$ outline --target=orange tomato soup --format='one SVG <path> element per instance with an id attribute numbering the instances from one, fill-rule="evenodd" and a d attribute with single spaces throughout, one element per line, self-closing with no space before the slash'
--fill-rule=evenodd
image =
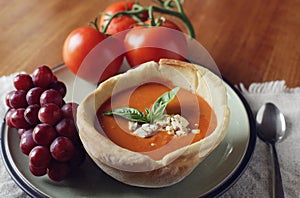
<path id="1" fill-rule="evenodd" d="M 172 102 L 167 105 L 166 113 L 170 115 L 175 114 L 179 114 L 188 120 L 190 129 L 199 129 L 200 133 L 195 134 L 191 133 L 187 135 L 177 136 L 168 134 L 166 131 L 160 131 L 152 137 L 142 138 L 132 134 L 132 133 L 128 128 L 128 120 L 125 119 L 118 116 L 111 116 L 103 115 L 103 112 L 122 107 L 130 107 L 138 109 L 140 111 L 145 112 L 145 108 L 150 108 L 157 98 L 174 87 L 156 83 L 147 83 L 135 88 L 125 90 L 114 95 L 105 102 L 98 110 L 97 115 L 98 127 L 102 128 L 108 138 L 116 144 L 126 149 L 136 152 L 140 152 L 148 155 L 156 160 L 160 159 L 168 153 L 198 141 L 211 133 L 215 128 L 217 124 L 217 120 L 213 111 L 206 101 L 202 98 L 185 89 L 181 88 Z"/>

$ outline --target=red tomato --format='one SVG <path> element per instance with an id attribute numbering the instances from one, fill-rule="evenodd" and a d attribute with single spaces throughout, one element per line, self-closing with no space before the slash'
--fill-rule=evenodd
<path id="1" fill-rule="evenodd" d="M 184 34 L 180 31 L 169 28 L 158 26 L 160 27 L 135 27 L 128 32 L 125 37 L 124 44 L 126 52 L 125 54 L 127 61 L 132 68 L 148 61 L 154 61 L 158 62 L 162 58 L 168 58 L 172 59 L 185 60 L 185 56 L 187 51 L 187 41 Z"/>
<path id="2" fill-rule="evenodd" d="M 104 13 L 100 19 L 99 23 L 99 27 L 102 29 L 107 23 L 111 15 L 116 14 L 114 13 L 121 12 L 131 10 L 135 2 L 133 1 L 121 1 L 112 4 L 105 9 Z M 122 31 L 130 28 L 134 26 L 137 22 L 132 17 L 125 15 L 114 18 L 110 23 L 106 32 L 108 34 L 115 34 Z M 147 12 L 139 14 L 139 18 L 143 21 L 145 20 L 149 17 L 148 16 Z"/>
<path id="3" fill-rule="evenodd" d="M 164 27 L 169 28 L 183 32 L 182 31 L 174 22 L 173 22 L 169 20 L 164 20 L 163 22 L 162 20 L 161 26 Z M 150 25 L 151 24 L 151 20 L 147 20 L 143 23 Z"/>
<path id="4" fill-rule="evenodd" d="M 108 38 L 106 35 L 91 27 L 81 27 L 71 32 L 68 36 L 64 43 L 63 50 L 63 59 L 66 65 L 73 73 L 86 80 L 92 82 L 99 82 L 104 80 L 116 74 L 119 70 L 123 61 L 123 57 L 119 51 L 121 45 L 117 39 L 112 38 Z M 94 54 L 96 50 L 97 54 Z"/>

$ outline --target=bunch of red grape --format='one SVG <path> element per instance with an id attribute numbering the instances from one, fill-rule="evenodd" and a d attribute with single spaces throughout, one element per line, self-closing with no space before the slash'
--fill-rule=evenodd
<path id="1" fill-rule="evenodd" d="M 36 176 L 42 176 L 47 174 L 49 178 L 55 181 L 61 181 L 70 173 L 72 169 L 79 166 L 84 160 L 86 155 L 79 137 L 76 125 L 76 113 L 78 104 L 70 102 L 66 103 L 63 98 L 66 94 L 66 87 L 64 83 L 59 81 L 48 66 L 41 66 L 36 69 L 32 75 L 26 74 L 19 74 L 15 76 L 14 81 L 15 90 L 8 93 L 6 99 L 6 105 L 11 108 L 6 115 L 6 122 L 9 127 L 17 128 L 20 139 L 20 148 L 23 153 L 29 156 L 29 168 L 32 174 Z"/>

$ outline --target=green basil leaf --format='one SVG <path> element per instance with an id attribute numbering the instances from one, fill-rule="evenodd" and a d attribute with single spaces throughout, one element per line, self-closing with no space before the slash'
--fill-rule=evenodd
<path id="1" fill-rule="evenodd" d="M 154 122 L 153 121 L 153 113 L 150 109 L 146 108 L 145 109 L 147 122 L 150 123 Z"/>
<path id="2" fill-rule="evenodd" d="M 156 121 L 160 119 L 161 119 L 164 114 L 165 109 L 167 105 L 168 104 L 174 99 L 176 95 L 180 88 L 178 87 L 177 87 L 163 94 L 163 95 L 158 98 L 152 106 L 151 110 L 153 115 L 152 121 Z"/>
<path id="3" fill-rule="evenodd" d="M 134 108 L 125 107 L 121 108 L 119 108 L 109 111 L 102 113 L 105 115 L 117 115 L 122 117 L 130 121 L 137 122 L 147 123 L 151 123 L 159 120 L 164 116 L 164 112 L 166 107 L 175 97 L 180 88 L 178 87 L 177 87 L 165 93 L 158 98 L 152 106 L 151 110 L 147 108 L 145 109 L 146 115 L 138 110 Z"/>
<path id="4" fill-rule="evenodd" d="M 130 121 L 137 122 L 148 122 L 147 118 L 146 118 L 145 114 L 134 108 L 124 107 L 123 108 L 119 108 L 109 111 L 104 112 L 103 114 L 106 115 L 117 115 Z"/>

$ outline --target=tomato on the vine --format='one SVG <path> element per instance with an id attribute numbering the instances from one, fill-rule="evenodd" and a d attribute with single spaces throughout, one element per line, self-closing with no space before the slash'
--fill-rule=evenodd
<path id="1" fill-rule="evenodd" d="M 131 10 L 133 6 L 136 3 L 133 1 L 119 1 L 121 2 L 117 2 L 110 5 L 104 10 L 99 22 L 99 26 L 101 29 L 106 26 L 110 17 L 115 14 L 119 12 L 127 11 Z M 106 31 L 107 34 L 115 34 L 117 33 L 133 27 L 137 22 L 138 21 L 134 20 L 131 16 L 125 15 L 124 15 L 113 18 Z M 145 21 L 148 17 L 148 13 L 147 12 L 143 12 L 138 15 L 141 21 Z"/>
<path id="2" fill-rule="evenodd" d="M 104 34 L 100 32 L 94 28 L 86 26 L 76 29 L 69 34 L 64 43 L 63 50 L 63 59 L 66 65 L 73 73 L 86 80 L 92 82 L 99 82 L 104 80 L 116 74 L 119 70 L 121 66 L 123 59 L 123 55 L 120 55 L 119 51 L 116 47 L 120 48 L 121 45 L 118 40 L 113 38 L 109 38 Z M 97 49 L 98 54 L 93 54 L 92 58 L 91 51 L 95 51 L 95 48 L 99 48 Z M 101 49 L 97 46 L 101 45 Z M 85 59 L 88 57 L 87 61 Z"/>
<path id="3" fill-rule="evenodd" d="M 160 26 L 163 27 L 169 28 L 180 31 L 182 32 L 181 28 L 173 22 L 171 20 L 165 19 L 163 20 L 161 20 L 160 23 L 161 23 Z M 146 20 L 144 23 L 147 25 L 151 25 L 151 20 Z"/>
<path id="4" fill-rule="evenodd" d="M 162 58 L 167 58 L 181 60 L 185 60 L 185 56 L 187 51 L 187 41 L 185 35 L 181 32 L 179 27 L 172 22 L 168 21 L 167 26 L 141 27 L 142 26 L 135 27 L 128 31 L 124 41 L 124 45 L 126 52 L 125 54 L 127 61 L 132 68 L 148 61 L 154 61 L 158 62 Z"/>

